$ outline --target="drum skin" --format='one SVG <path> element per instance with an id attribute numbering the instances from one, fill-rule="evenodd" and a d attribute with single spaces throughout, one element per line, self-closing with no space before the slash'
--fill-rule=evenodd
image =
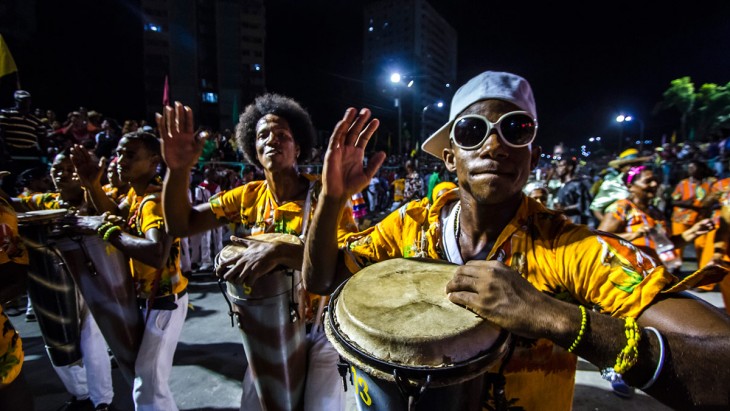
<path id="1" fill-rule="evenodd" d="M 445 288 L 458 266 L 440 261 L 420 259 L 391 259 L 364 268 L 339 287 L 332 296 L 325 326 L 327 336 L 341 356 L 349 365 L 359 410 L 481 410 L 485 395 L 484 374 L 498 363 L 508 348 L 509 333 L 496 327 L 464 308 L 451 303 L 446 296 Z"/>
<path id="2" fill-rule="evenodd" d="M 305 322 L 297 315 L 295 291 L 302 280 L 298 271 L 279 269 L 260 277 L 253 285 L 227 283 L 227 295 L 231 298 L 238 322 L 248 363 L 254 377 L 254 383 L 264 411 L 283 410 L 301 410 L 303 406 L 303 398 L 306 369 L 306 335 Z M 224 247 L 215 259 L 216 270 L 220 267 L 221 262 L 245 250 L 246 246 L 233 244 Z M 297 244 L 302 244 L 298 237 L 286 234 L 261 234 L 249 239 L 261 241 L 284 241 Z"/>
<path id="3" fill-rule="evenodd" d="M 59 239 L 56 245 L 69 271 L 86 302 L 113 354 L 125 379 L 132 385 L 134 380 L 134 366 L 144 330 L 144 323 L 138 304 L 129 265 L 129 259 L 119 250 L 96 235 L 84 235 L 73 239 L 69 238 Z"/>
<path id="4" fill-rule="evenodd" d="M 28 250 L 29 256 L 29 273 L 28 290 L 42 335 L 47 352 L 53 365 L 62 366 L 73 364 L 81 360 L 79 302 L 77 296 L 77 290 L 71 277 L 65 269 L 61 257 L 53 246 L 61 234 L 56 222 L 68 212 L 65 208 L 56 210 L 43 210 L 24 213 L 18 213 L 18 222 L 19 232 Z"/>

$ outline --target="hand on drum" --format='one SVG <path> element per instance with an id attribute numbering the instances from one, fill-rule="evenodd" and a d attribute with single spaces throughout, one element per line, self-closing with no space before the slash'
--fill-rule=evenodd
<path id="1" fill-rule="evenodd" d="M 106 158 L 103 157 L 98 160 L 90 154 L 87 149 L 80 145 L 76 144 L 70 149 L 71 153 L 71 160 L 76 170 L 76 172 L 83 186 L 88 187 L 100 182 L 103 175 L 106 171 Z"/>
<path id="2" fill-rule="evenodd" d="M 210 133 L 204 131 L 194 134 L 193 117 L 193 113 L 191 108 L 187 106 L 183 106 L 180 102 L 175 102 L 174 108 L 169 106 L 164 107 L 163 114 L 156 113 L 156 120 L 161 140 L 161 147 L 163 158 L 169 169 L 181 169 L 188 170 L 193 167 L 198 160 L 202 152 L 204 144 Z"/>
<path id="3" fill-rule="evenodd" d="M 87 216 L 81 216 L 70 214 L 63 218 L 63 227 L 65 230 L 69 230 L 77 234 L 93 234 L 98 233 L 98 229 L 105 223 L 111 223 L 117 225 L 123 225 L 123 219 L 119 216 L 113 215 L 107 212 L 101 215 Z"/>
<path id="4" fill-rule="evenodd" d="M 456 304 L 461 305 L 496 325 L 515 334 L 530 338 L 537 338 L 543 334 L 535 326 L 542 323 L 538 318 L 545 312 L 540 309 L 543 303 L 549 302 L 550 297 L 540 292 L 514 270 L 499 261 L 479 261 L 473 260 L 458 268 L 453 278 L 447 285 L 446 290 L 449 300 Z"/>
<path id="5" fill-rule="evenodd" d="M 364 153 L 366 145 L 379 126 L 379 120 L 373 119 L 369 121 L 371 114 L 370 110 L 363 108 L 358 114 L 354 108 L 348 108 L 342 120 L 338 122 L 331 137 L 324 161 L 323 174 L 323 194 L 335 197 L 348 197 L 364 189 L 368 184 L 387 156 L 382 151 L 374 154 L 368 163 L 367 168 L 363 168 Z"/>
<path id="6" fill-rule="evenodd" d="M 261 241 L 249 238 L 244 238 L 232 236 L 231 241 L 235 244 L 242 245 L 240 253 L 235 256 L 225 260 L 220 261 L 216 270 L 216 274 L 218 277 L 235 284 L 241 284 L 245 283 L 250 286 L 254 284 L 257 279 L 266 274 L 274 270 L 280 263 L 280 257 L 283 253 L 277 252 L 277 243 Z"/>

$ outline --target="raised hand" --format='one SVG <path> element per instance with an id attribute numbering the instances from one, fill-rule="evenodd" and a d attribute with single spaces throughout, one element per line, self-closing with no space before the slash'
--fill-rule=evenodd
<path id="1" fill-rule="evenodd" d="M 156 120 L 160 135 L 162 156 L 168 168 L 173 169 L 182 169 L 186 171 L 193 167 L 198 160 L 202 152 L 205 141 L 208 136 L 207 132 L 195 133 L 193 125 L 193 113 L 191 108 L 187 106 L 183 106 L 180 102 L 175 102 L 174 108 L 170 106 L 164 107 L 163 114 L 156 113 Z"/>
<path id="2" fill-rule="evenodd" d="M 385 153 L 381 152 L 375 153 L 368 163 L 367 169 L 363 167 L 364 153 L 365 147 L 379 125 L 379 120 L 373 119 L 369 121 L 371 114 L 370 110 L 363 108 L 358 114 L 354 108 L 349 108 L 342 119 L 337 124 L 330 139 L 327 151 L 325 155 L 322 177 L 323 185 L 323 194 L 334 197 L 349 198 L 352 194 L 362 191 L 369 183 L 385 159 Z"/>
<path id="3" fill-rule="evenodd" d="M 86 148 L 77 144 L 70 148 L 71 153 L 70 158 L 75 168 L 81 183 L 84 187 L 92 187 L 96 184 L 100 184 L 103 176 L 106 170 L 106 159 L 103 157 L 97 161 L 89 152 Z"/>

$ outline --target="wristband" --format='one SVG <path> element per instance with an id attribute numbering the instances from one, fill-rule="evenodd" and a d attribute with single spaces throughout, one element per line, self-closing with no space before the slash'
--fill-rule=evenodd
<path id="1" fill-rule="evenodd" d="M 580 329 L 575 339 L 567 351 L 572 353 L 581 341 L 586 329 L 588 319 L 588 315 L 586 310 L 584 306 L 580 305 L 579 307 L 581 311 L 582 316 Z"/>

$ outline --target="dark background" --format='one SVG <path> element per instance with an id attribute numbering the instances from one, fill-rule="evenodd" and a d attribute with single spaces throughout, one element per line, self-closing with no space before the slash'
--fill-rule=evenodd
<path id="1" fill-rule="evenodd" d="M 623 111 L 645 121 L 645 135 L 657 140 L 677 129 L 679 115 L 670 111 L 655 116 L 652 111 L 673 79 L 689 75 L 698 89 L 704 83 L 728 84 L 730 74 L 730 1 L 663 2 L 649 5 L 644 2 L 532 2 L 469 0 L 433 0 L 429 1 L 459 33 L 457 86 L 485 69 L 508 70 L 524 76 L 531 82 L 537 99 L 541 142 L 547 146 L 562 141 L 574 146 L 584 144 L 590 136 L 602 136 L 604 142 L 616 141 L 619 132 L 615 117 Z M 37 25 L 26 38 L 6 38 L 19 69 L 22 86 L 33 93 L 34 106 L 54 109 L 61 117 L 82 105 L 118 119 L 141 118 L 144 114 L 141 69 L 141 21 L 138 2 L 117 0 L 95 1 L 61 1 L 39 0 Z M 361 64 L 363 25 L 362 6 L 366 0 L 342 1 L 266 0 L 266 78 L 268 90 L 293 96 L 309 109 L 318 128 L 330 130 L 347 106 L 360 106 L 359 90 L 374 79 L 362 78 Z M 33 24 L 16 20 L 7 14 L 0 17 L 0 34 L 8 25 Z M 624 125 L 624 133 L 638 134 L 638 122 Z M 23 7 L 23 1 L 17 0 L 15 7 Z"/>

